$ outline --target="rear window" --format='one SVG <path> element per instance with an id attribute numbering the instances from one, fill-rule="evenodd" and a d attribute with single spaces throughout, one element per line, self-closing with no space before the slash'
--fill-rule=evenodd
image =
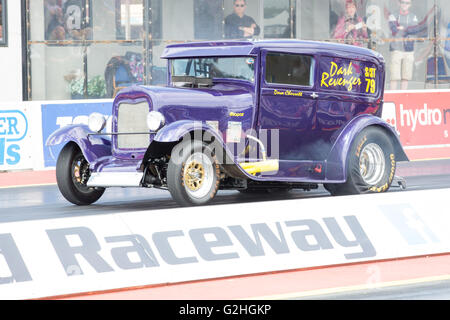
<path id="1" fill-rule="evenodd" d="M 310 56 L 297 54 L 277 53 L 268 53 L 266 56 L 266 69 L 265 80 L 267 83 L 303 86 L 313 86 L 313 71 L 314 59 Z"/>

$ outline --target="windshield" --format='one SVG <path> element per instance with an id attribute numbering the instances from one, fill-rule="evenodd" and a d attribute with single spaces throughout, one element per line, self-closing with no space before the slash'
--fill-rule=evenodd
<path id="1" fill-rule="evenodd" d="M 224 78 L 239 79 L 254 82 L 254 67 L 255 59 L 251 57 L 209 57 L 205 58 L 199 58 L 177 59 L 172 60 L 172 76 L 178 77 L 189 76 L 197 78 L 215 79 L 220 78 Z"/>

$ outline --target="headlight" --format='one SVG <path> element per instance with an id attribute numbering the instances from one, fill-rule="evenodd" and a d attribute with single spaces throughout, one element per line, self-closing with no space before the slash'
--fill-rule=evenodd
<path id="1" fill-rule="evenodd" d="M 95 112 L 89 116 L 88 125 L 89 129 L 94 132 L 99 132 L 103 130 L 106 124 L 106 120 L 105 116 L 99 113 Z"/>
<path id="2" fill-rule="evenodd" d="M 148 113 L 147 118 L 147 125 L 150 131 L 157 131 L 163 127 L 165 123 L 165 119 L 163 115 L 159 112 L 156 111 L 152 111 Z"/>

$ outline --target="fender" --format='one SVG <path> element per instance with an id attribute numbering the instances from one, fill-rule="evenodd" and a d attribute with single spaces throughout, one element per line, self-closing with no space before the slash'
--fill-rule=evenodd
<path id="1" fill-rule="evenodd" d="M 364 114 L 356 117 L 349 122 L 345 127 L 338 132 L 338 136 L 331 150 L 327 159 L 327 169 L 326 180 L 331 180 L 346 181 L 347 165 L 347 156 L 353 141 L 360 132 L 369 126 L 380 126 L 389 135 L 393 144 L 396 160 L 397 161 L 410 161 L 404 151 L 398 136 L 397 134 L 391 126 L 381 118 L 371 115 Z"/>
<path id="2" fill-rule="evenodd" d="M 46 146 L 55 146 L 63 143 L 74 142 L 79 146 L 84 156 L 89 163 L 93 162 L 98 158 L 111 155 L 111 140 L 102 136 L 88 136 L 92 133 L 86 125 L 69 125 L 61 128 L 52 133 L 48 138 L 46 142 Z"/>
<path id="3" fill-rule="evenodd" d="M 159 130 L 155 136 L 153 141 L 164 143 L 171 142 L 176 142 L 182 139 L 186 135 L 191 132 L 205 131 L 209 133 L 213 136 L 221 141 L 225 145 L 221 136 L 209 125 L 201 121 L 189 120 L 181 120 L 173 122 Z"/>
<path id="4" fill-rule="evenodd" d="M 145 163 L 149 158 L 161 156 L 168 152 L 187 135 L 194 134 L 194 138 L 201 140 L 211 141 L 214 136 L 215 147 L 222 147 L 225 151 L 227 157 L 226 161 L 233 161 L 230 163 L 235 163 L 234 158 L 228 149 L 221 134 L 217 132 L 214 128 L 207 124 L 200 121 L 186 120 L 179 120 L 171 123 L 158 131 L 149 146 L 141 163 Z"/>

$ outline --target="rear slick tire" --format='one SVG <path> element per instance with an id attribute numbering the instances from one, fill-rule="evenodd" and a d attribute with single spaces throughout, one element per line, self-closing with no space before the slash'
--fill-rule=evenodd
<path id="1" fill-rule="evenodd" d="M 383 129 L 376 127 L 368 127 L 361 132 L 354 140 L 347 157 L 347 181 L 342 184 L 325 184 L 324 187 L 333 195 L 345 195 L 371 193 L 379 193 L 387 191 L 390 187 L 395 176 L 396 166 L 395 154 L 393 146 L 388 134 L 385 133 Z"/>
<path id="2" fill-rule="evenodd" d="M 88 187 L 86 184 L 89 171 L 89 165 L 79 147 L 74 143 L 68 143 L 61 151 L 58 157 L 56 168 L 57 185 L 62 195 L 70 202 L 77 205 L 88 205 L 97 201 L 103 194 L 105 190 L 104 188 L 98 188 Z"/>

